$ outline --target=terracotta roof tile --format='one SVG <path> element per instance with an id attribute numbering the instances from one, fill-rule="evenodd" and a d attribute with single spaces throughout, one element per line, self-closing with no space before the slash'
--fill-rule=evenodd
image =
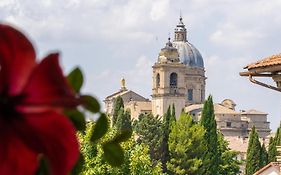
<path id="1" fill-rule="evenodd" d="M 277 65 L 281 65 L 281 53 L 275 55 L 273 55 L 265 58 L 254 63 L 248 65 L 244 68 L 247 69 L 260 68 L 265 67 Z"/>
<path id="2" fill-rule="evenodd" d="M 248 139 L 244 139 L 236 137 L 231 137 L 232 136 L 228 137 L 225 137 L 225 141 L 226 139 L 229 145 L 227 146 L 232 150 L 237 151 L 241 153 L 245 153 L 247 152 L 248 144 Z"/>

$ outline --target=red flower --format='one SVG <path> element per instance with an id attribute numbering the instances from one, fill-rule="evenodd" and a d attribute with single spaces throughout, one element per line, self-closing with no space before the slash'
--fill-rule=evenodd
<path id="1" fill-rule="evenodd" d="M 79 156 L 79 149 L 77 140 L 75 134 L 75 129 L 71 122 L 63 115 L 62 110 L 67 107 L 68 108 L 76 107 L 79 103 L 73 91 L 68 84 L 63 74 L 58 62 L 58 53 L 50 54 L 39 63 L 35 62 L 35 52 L 33 47 L 29 40 L 21 33 L 15 29 L 6 25 L 0 24 L 0 175 L 24 175 L 35 174 L 39 164 L 39 160 L 42 154 L 46 158 L 49 165 L 51 174 L 58 175 L 68 174 L 76 162 Z"/>

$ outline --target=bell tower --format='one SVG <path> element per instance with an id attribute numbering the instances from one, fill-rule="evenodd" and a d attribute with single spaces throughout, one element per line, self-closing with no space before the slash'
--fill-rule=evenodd
<path id="1" fill-rule="evenodd" d="M 174 37 L 173 46 L 178 50 L 180 61 L 186 66 L 185 79 L 185 86 L 186 90 L 185 95 L 186 93 L 185 101 L 187 106 L 193 104 L 200 104 L 204 102 L 205 98 L 205 92 L 206 80 L 204 64 L 203 58 L 198 49 L 188 41 L 187 36 L 187 31 L 183 22 L 183 20 L 181 16 L 180 15 L 179 22 L 176 26 L 174 33 Z"/>
<path id="2" fill-rule="evenodd" d="M 162 116 L 166 112 L 169 106 L 175 105 L 176 115 L 178 118 L 182 110 L 185 106 L 185 98 L 186 94 L 185 81 L 185 65 L 180 62 L 179 55 L 177 50 L 172 44 L 169 38 L 164 48 L 162 48 L 159 54 L 157 62 L 153 66 L 153 77 L 152 100 L 152 112 L 155 117 L 157 115 Z"/>

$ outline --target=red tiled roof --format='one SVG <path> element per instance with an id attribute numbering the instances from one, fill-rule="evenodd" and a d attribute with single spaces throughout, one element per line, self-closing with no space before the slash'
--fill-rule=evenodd
<path id="1" fill-rule="evenodd" d="M 279 65 L 281 65 L 281 53 L 278 54 L 274 55 L 273 55 L 265 58 L 261 60 L 254 63 L 250 64 L 245 67 L 245 69 L 261 68 L 272 66 Z"/>

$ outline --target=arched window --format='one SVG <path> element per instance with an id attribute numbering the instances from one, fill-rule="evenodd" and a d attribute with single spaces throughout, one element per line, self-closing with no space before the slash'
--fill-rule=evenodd
<path id="1" fill-rule="evenodd" d="M 160 76 L 159 72 L 156 76 L 156 87 L 159 87 L 160 85 Z"/>
<path id="2" fill-rule="evenodd" d="M 171 72 L 170 79 L 170 87 L 174 87 L 172 88 L 177 87 L 177 74 L 173 72 L 172 74 Z"/>

